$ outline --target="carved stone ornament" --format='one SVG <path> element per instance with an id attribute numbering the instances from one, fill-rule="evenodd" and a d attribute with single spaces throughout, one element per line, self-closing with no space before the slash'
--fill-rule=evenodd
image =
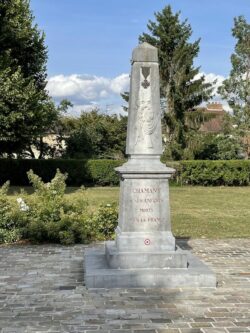
<path id="1" fill-rule="evenodd" d="M 142 74 L 144 78 L 144 80 L 141 84 L 144 89 L 146 89 L 150 86 L 150 82 L 147 80 L 150 74 L 150 67 L 143 67 L 141 68 L 142 70 Z"/>

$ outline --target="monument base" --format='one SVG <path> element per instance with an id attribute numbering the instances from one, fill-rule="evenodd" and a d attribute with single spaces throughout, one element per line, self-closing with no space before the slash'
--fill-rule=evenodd
<path id="1" fill-rule="evenodd" d="M 155 231 L 133 232 L 122 232 L 118 226 L 116 229 L 116 237 L 115 242 L 117 251 L 122 252 L 159 252 L 166 253 L 166 251 L 175 251 L 175 239 L 171 231 Z"/>
<path id="2" fill-rule="evenodd" d="M 105 247 L 106 258 L 108 263 L 109 268 L 125 269 L 150 268 L 164 268 L 162 269 L 171 268 L 188 268 L 187 255 L 186 251 L 179 249 L 173 251 L 147 252 L 139 252 L 138 250 L 133 252 L 119 252 L 114 242 L 106 242 Z"/>
<path id="3" fill-rule="evenodd" d="M 154 264 L 159 258 L 163 258 L 163 254 L 151 253 L 146 254 L 130 253 L 124 253 L 124 256 L 114 250 L 115 246 L 114 242 L 108 242 L 107 246 L 109 250 L 102 247 L 87 249 L 85 255 L 85 283 L 87 288 L 186 288 L 207 287 L 216 288 L 216 276 L 207 266 L 189 252 L 178 249 L 174 252 L 165 252 L 165 259 L 170 267 L 169 262 L 182 266 L 187 258 L 187 264 L 186 268 L 174 268 L 168 267 L 154 268 Z M 119 265 L 122 267 L 132 262 L 130 257 L 139 258 L 135 261 L 142 264 L 144 259 L 149 263 L 151 263 L 149 268 L 115 268 L 109 267 Z"/>

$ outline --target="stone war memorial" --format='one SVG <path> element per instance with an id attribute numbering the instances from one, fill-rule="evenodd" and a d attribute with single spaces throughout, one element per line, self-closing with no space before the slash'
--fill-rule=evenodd
<path id="1" fill-rule="evenodd" d="M 158 55 L 157 49 L 145 42 L 134 49 L 132 56 L 132 64 L 126 150 L 128 161 L 122 166 L 116 169 L 120 176 L 119 222 L 116 231 L 115 241 L 107 241 L 104 247 L 96 247 L 87 250 L 85 256 L 85 281 L 87 288 L 137 288 L 141 287 L 154 288 L 163 287 L 167 288 L 186 287 L 216 287 L 216 278 L 214 273 L 204 264 L 188 251 L 184 251 L 177 247 L 171 229 L 168 180 L 176 170 L 166 167 L 160 160 L 162 149 L 161 115 L 160 104 Z"/>

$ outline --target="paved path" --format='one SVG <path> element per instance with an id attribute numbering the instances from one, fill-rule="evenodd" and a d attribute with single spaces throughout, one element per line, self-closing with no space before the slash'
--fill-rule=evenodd
<path id="1" fill-rule="evenodd" d="M 16 246 L 0 247 L 0 331 L 4 333 L 41 332 L 132 333 L 219 333 L 250 332 L 250 240 L 194 240 L 187 242 L 179 242 L 183 248 L 189 248 L 194 252 L 216 272 L 218 280 L 218 289 L 203 290 L 171 289 L 140 289 L 88 290 L 84 287 L 83 264 L 83 254 L 85 246 L 64 247 L 51 245 L 35 246 Z"/>

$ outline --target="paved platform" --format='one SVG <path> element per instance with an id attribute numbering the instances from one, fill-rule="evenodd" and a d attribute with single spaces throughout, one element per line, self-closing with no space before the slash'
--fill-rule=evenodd
<path id="1" fill-rule="evenodd" d="M 99 333 L 219 333 L 250 332 L 250 239 L 216 240 L 202 240 L 178 241 L 178 245 L 184 249 L 188 249 L 196 255 L 216 273 L 218 284 L 217 289 L 130 289 L 93 289 L 87 290 L 84 285 L 83 264 L 83 256 L 86 246 L 81 245 L 66 247 L 51 245 L 29 246 L 0 246 L 0 333 L 74 332 Z"/>
<path id="2" fill-rule="evenodd" d="M 85 280 L 85 284 L 87 288 L 172 288 L 195 288 L 197 287 L 216 288 L 216 276 L 214 272 L 199 259 L 189 251 L 184 251 L 179 248 L 174 252 L 165 251 L 165 258 L 170 258 L 169 262 L 173 264 L 178 263 L 178 255 L 186 256 L 186 262 L 184 267 L 172 267 L 167 263 L 169 266 L 161 268 L 153 266 L 156 265 L 165 264 L 163 252 L 157 253 L 140 253 L 132 252 L 116 253 L 113 255 L 109 251 L 109 257 L 114 257 L 108 262 L 104 248 L 96 247 L 90 249 L 86 249 L 84 258 L 85 262 L 84 266 Z M 128 268 L 130 259 L 133 267 Z M 108 266 L 115 262 L 115 268 Z M 109 244 L 110 248 L 115 244 Z M 131 256 L 137 256 L 136 260 Z M 137 268 L 141 263 L 142 267 Z M 147 268 L 145 263 L 149 263 Z"/>

